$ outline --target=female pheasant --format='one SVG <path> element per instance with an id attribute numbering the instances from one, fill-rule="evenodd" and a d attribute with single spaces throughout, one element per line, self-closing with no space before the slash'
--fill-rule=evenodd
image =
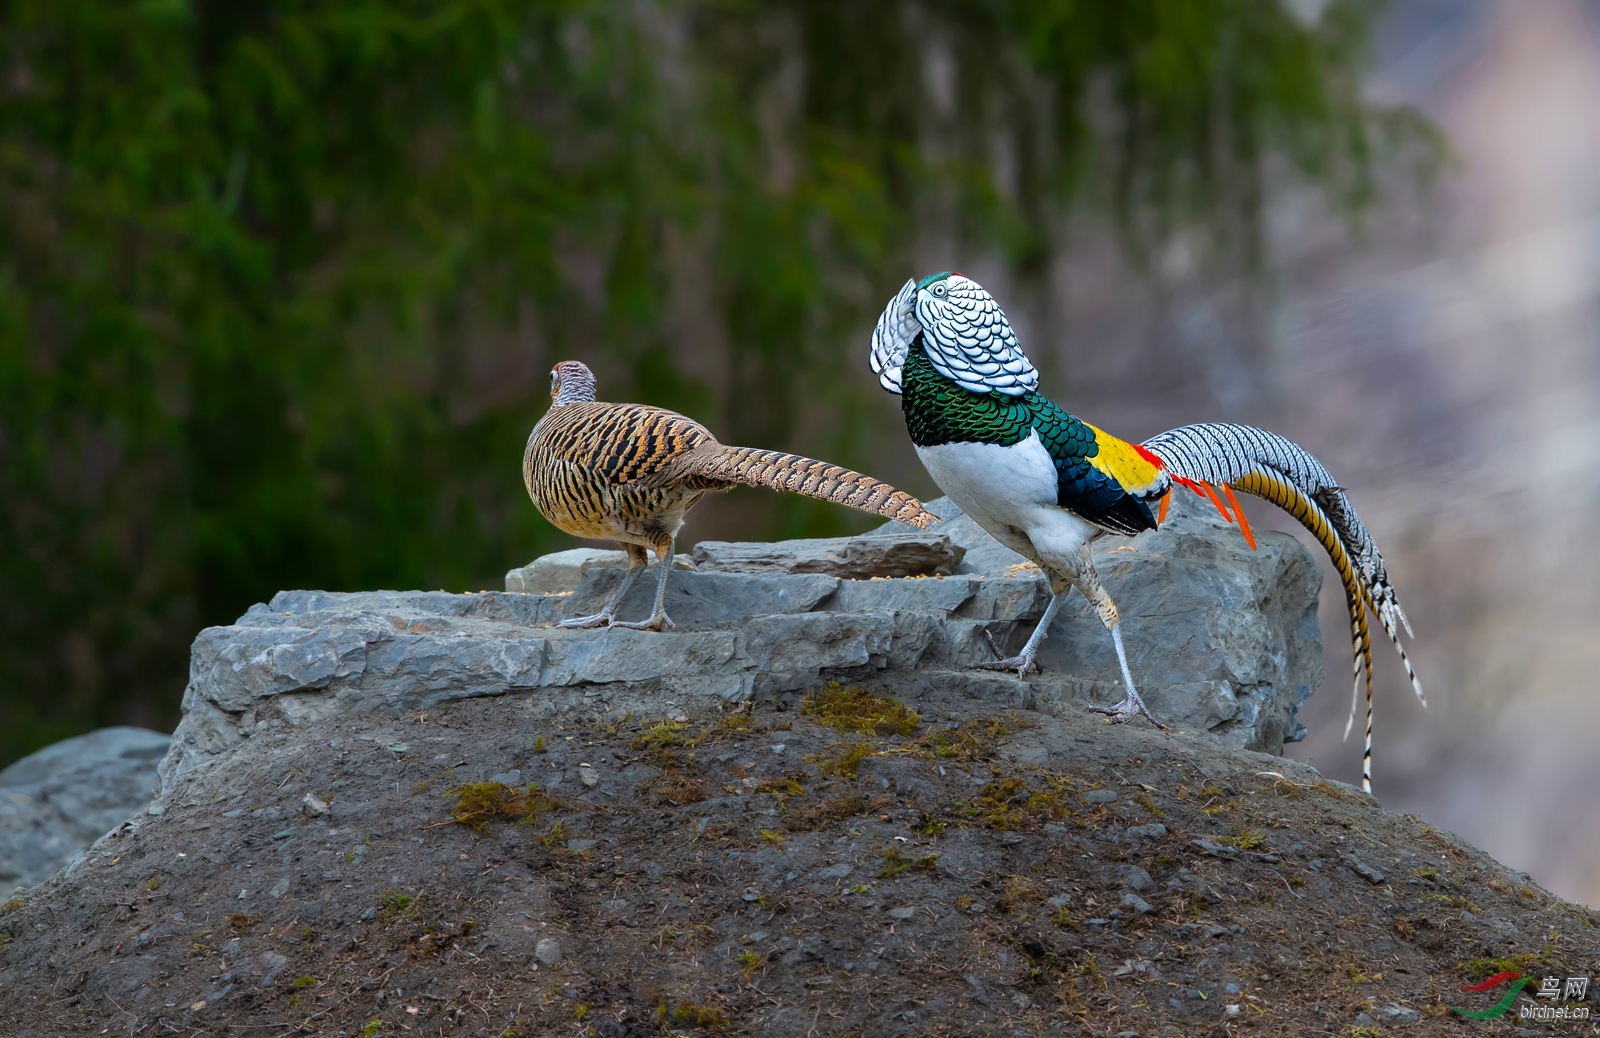
<path id="1" fill-rule="evenodd" d="M 629 555 L 626 578 L 596 615 L 566 620 L 561 626 L 587 628 L 605 625 L 650 630 L 674 627 L 663 606 L 675 539 L 687 512 L 706 492 L 727 490 L 741 484 L 785 490 L 871 512 L 920 528 L 938 519 L 915 499 L 887 484 L 839 466 L 780 452 L 722 445 L 704 426 L 676 412 L 642 405 L 597 402 L 593 373 L 581 362 L 563 361 L 551 371 L 552 406 L 531 432 L 523 459 L 523 479 L 534 504 L 549 522 L 575 537 L 615 539 Z M 623 623 L 614 620 L 615 609 L 648 561 L 647 550 L 655 553 L 660 571 L 652 616 L 642 622 Z"/>
<path id="2" fill-rule="evenodd" d="M 1343 491 L 1313 455 L 1283 437 L 1251 427 L 1217 423 L 1187 426 L 1161 434 L 1140 445 L 1122 441 L 1066 412 L 1037 391 L 1039 379 L 998 304 L 979 284 L 947 271 L 905 284 L 883 313 L 872 336 L 871 364 L 885 390 L 901 395 L 907 429 L 927 470 L 953 501 L 1000 542 L 1041 565 L 1054 595 L 1020 654 L 978 666 L 1027 673 L 1063 600 L 1074 586 L 1089 599 L 1113 639 L 1127 694 L 1115 707 L 1091 706 L 1121 722 L 1141 714 L 1158 724 L 1134 686 L 1121 636 L 1117 608 L 1100 583 L 1088 546 L 1105 533 L 1132 535 L 1159 525 L 1174 483 L 1207 497 L 1256 546 L 1234 489 L 1261 496 L 1292 514 L 1327 550 L 1346 591 L 1355 654 L 1352 719 L 1362 671 L 1366 672 L 1367 726 L 1362 785 L 1370 792 L 1372 728 L 1370 607 L 1394 642 L 1420 700 L 1423 692 L 1399 639 L 1398 627 L 1411 631 L 1377 548 Z"/>

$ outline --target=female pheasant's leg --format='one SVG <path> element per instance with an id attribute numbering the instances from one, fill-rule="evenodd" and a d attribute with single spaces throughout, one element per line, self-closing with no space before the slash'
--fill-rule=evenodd
<path id="1" fill-rule="evenodd" d="M 676 627 L 665 612 L 664 601 L 674 553 L 674 539 L 669 537 L 655 545 L 658 569 L 658 584 L 652 613 L 647 620 L 636 622 L 613 622 L 611 626 L 640 630 L 672 630 Z"/>
<path id="2" fill-rule="evenodd" d="M 1019 654 L 1011 657 L 1005 657 L 989 632 L 985 630 L 984 635 L 996 657 L 1001 657 L 995 661 L 975 664 L 973 669 L 992 670 L 1016 670 L 1020 678 L 1025 676 L 1030 668 L 1037 670 L 1036 661 L 1039 646 L 1047 635 L 1048 630 L 1062 603 L 1071 589 L 1069 585 L 1064 591 L 1053 594 L 1046 610 Z"/>
<path id="3" fill-rule="evenodd" d="M 636 545 L 623 545 L 629 559 L 629 567 L 618 588 L 612 593 L 599 613 L 584 617 L 573 618 L 561 621 L 558 626 L 569 628 L 590 628 L 613 625 L 616 609 L 639 575 L 648 563 L 648 555 L 643 548 Z"/>

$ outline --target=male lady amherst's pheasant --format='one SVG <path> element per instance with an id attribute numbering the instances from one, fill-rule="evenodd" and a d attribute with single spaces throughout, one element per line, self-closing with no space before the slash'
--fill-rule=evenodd
<path id="1" fill-rule="evenodd" d="M 938 519 L 915 499 L 887 484 L 839 466 L 784 453 L 720 444 L 704 426 L 676 412 L 642 405 L 597 402 L 593 373 L 581 362 L 564 361 L 552 369 L 552 406 L 531 432 L 523 459 L 524 482 L 534 503 L 549 522 L 575 537 L 615 539 L 628 553 L 629 567 L 625 578 L 598 614 L 562 621 L 565 627 L 611 626 L 655 630 L 673 627 L 664 605 L 675 539 L 687 512 L 706 492 L 727 490 L 741 484 L 785 490 L 871 512 L 921 528 Z M 642 622 L 616 622 L 614 611 L 648 561 L 647 549 L 655 553 L 660 571 L 652 616 Z"/>
<path id="2" fill-rule="evenodd" d="M 1366 672 L 1366 737 L 1362 786 L 1370 792 L 1372 728 L 1371 645 L 1366 613 L 1370 607 L 1394 642 L 1420 700 L 1422 689 L 1399 641 L 1399 625 L 1411 632 L 1380 554 L 1344 492 L 1315 457 L 1281 436 L 1242 425 L 1208 423 L 1173 429 L 1139 445 L 1122 441 L 1069 414 L 1036 391 L 1040 377 L 1021 349 L 1002 310 L 987 291 L 970 279 L 949 271 L 907 283 L 887 306 L 872 336 L 871 365 L 886 390 L 901 395 L 907 429 L 927 470 L 951 499 L 997 540 L 1041 566 L 1054 595 L 1020 654 L 979 667 L 1028 671 L 1065 596 L 1076 586 L 1090 601 L 1113 639 L 1127 693 L 1115 707 L 1091 706 L 1121 722 L 1141 714 L 1158 724 L 1134 686 L 1122 641 L 1117 608 L 1100 583 L 1088 544 L 1104 533 L 1134 535 L 1164 520 L 1173 483 L 1208 498 L 1228 521 L 1236 519 L 1252 549 L 1256 544 L 1233 489 L 1263 497 L 1291 513 L 1327 550 L 1347 594 L 1355 659 L 1351 720 L 1363 668 Z M 1159 499 L 1159 516 L 1147 504 Z"/>

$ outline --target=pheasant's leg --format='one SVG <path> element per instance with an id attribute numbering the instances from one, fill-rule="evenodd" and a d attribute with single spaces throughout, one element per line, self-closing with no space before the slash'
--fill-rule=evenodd
<path id="1" fill-rule="evenodd" d="M 612 626 L 641 630 L 675 630 L 675 625 L 666 614 L 664 603 L 668 580 L 672 567 L 674 538 L 668 537 L 655 545 L 658 568 L 658 585 L 653 609 L 649 619 L 637 622 L 613 622 Z"/>
<path id="2" fill-rule="evenodd" d="M 644 549 L 636 545 L 623 545 L 629 557 L 629 567 L 618 588 L 612 593 L 599 613 L 584 617 L 573 618 L 561 621 L 559 626 L 570 628 L 590 628 L 613 625 L 616 609 L 648 562 L 648 556 Z"/>
<path id="3" fill-rule="evenodd" d="M 1053 594 L 1046 610 L 1019 654 L 1012 657 L 1005 657 L 991 635 L 985 630 L 985 637 L 996 657 L 1001 657 L 995 661 L 975 664 L 973 669 L 994 670 L 1017 670 L 1019 677 L 1025 676 L 1030 668 L 1037 670 L 1036 659 L 1039 648 L 1063 601 L 1071 589 L 1070 585 L 1062 591 Z"/>
<path id="4" fill-rule="evenodd" d="M 1088 709 L 1093 712 L 1109 714 L 1115 723 L 1126 723 L 1141 714 L 1158 727 L 1165 728 L 1152 714 L 1134 685 L 1120 632 L 1118 611 L 1091 567 L 1086 574 L 1080 574 L 1080 579 L 1087 585 L 1083 589 L 1095 604 L 1101 620 L 1112 636 L 1125 685 L 1126 695 L 1120 703 L 1111 707 L 1089 704 Z"/>

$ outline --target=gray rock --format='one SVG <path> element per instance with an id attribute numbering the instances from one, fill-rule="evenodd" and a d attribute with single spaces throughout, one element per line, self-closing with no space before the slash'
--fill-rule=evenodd
<path id="1" fill-rule="evenodd" d="M 1355 1026 L 1359 1028 L 1364 1027 L 1376 1028 L 1378 1025 L 1378 1021 L 1366 1012 L 1360 1012 L 1355 1021 Z"/>
<path id="2" fill-rule="evenodd" d="M 817 879 L 826 881 L 847 878 L 854 869 L 850 864 L 841 862 L 818 870 L 815 875 Z"/>
<path id="3" fill-rule="evenodd" d="M 1230 846 L 1203 839 L 1194 839 L 1189 842 L 1207 855 L 1213 857 L 1231 858 L 1236 856 L 1236 851 Z"/>
<path id="4" fill-rule="evenodd" d="M 889 910 L 889 914 L 892 918 L 903 921 L 912 919 L 916 915 L 917 909 L 914 907 L 902 907 Z"/>
<path id="5" fill-rule="evenodd" d="M 1125 831 L 1128 835 L 1144 839 L 1156 840 L 1164 838 L 1168 835 L 1168 829 L 1161 823 L 1150 823 L 1131 827 Z"/>
<path id="6" fill-rule="evenodd" d="M 1376 1010 L 1378 1020 L 1385 1024 L 1398 1025 L 1411 1025 L 1420 1022 L 1420 1014 L 1418 1010 L 1397 1005 L 1382 1006 Z"/>
<path id="7" fill-rule="evenodd" d="M 1143 868 L 1136 865 L 1123 865 L 1118 870 L 1118 875 L 1122 883 L 1134 891 L 1142 893 L 1154 889 L 1155 884 L 1149 873 Z"/>
<path id="8" fill-rule="evenodd" d="M 1370 884 L 1375 885 L 1384 883 L 1386 878 L 1382 872 L 1368 865 L 1351 855 L 1341 855 L 1341 859 L 1355 872 Z"/>
<path id="9" fill-rule="evenodd" d="M 508 571 L 505 577 L 505 591 L 514 593 L 557 594 L 575 591 L 589 571 L 593 569 L 626 570 L 628 557 L 622 550 L 582 547 L 543 556 L 524 566 Z M 694 569 L 694 564 L 689 555 L 679 554 L 674 557 L 674 567 L 678 569 Z"/>
<path id="10" fill-rule="evenodd" d="M 263 972 L 259 986 L 266 987 L 271 986 L 289 965 L 288 959 L 279 953 L 268 951 L 260 955 L 258 961 Z"/>
<path id="11" fill-rule="evenodd" d="M 137 728 L 115 726 L 59 742 L 20 760 L 0 772 L 0 895 L 40 882 L 73 859 L 80 850 L 146 808 L 157 788 L 157 766 L 171 742 L 167 735 Z"/>
<path id="12" fill-rule="evenodd" d="M 536 709 L 588 708 L 659 713 L 663 701 L 708 707 L 810 689 L 833 677 L 865 685 L 880 671 L 899 672 L 919 684 L 1062 714 L 1123 695 L 1112 641 L 1079 597 L 1069 600 L 1043 645 L 1043 673 L 1023 681 L 1006 674 L 972 672 L 969 665 L 993 658 L 983 634 L 1018 643 L 1048 604 L 1048 588 L 1035 572 L 982 564 L 991 575 L 962 571 L 987 537 L 946 502 L 933 503 L 946 519 L 930 534 L 891 525 L 862 537 L 765 545 L 701 544 L 695 569 L 670 572 L 666 605 L 678 627 L 670 632 L 562 629 L 553 625 L 565 618 L 596 612 L 624 574 L 591 548 L 523 566 L 517 587 L 563 587 L 560 591 L 499 593 L 285 591 L 247 611 L 234 625 L 204 629 L 194 643 L 182 722 L 160 769 L 164 790 L 260 729 L 307 726 L 338 715 L 395 716 L 458 699 L 521 693 L 543 701 Z M 1179 497 L 1165 529 L 1133 539 L 1105 538 L 1096 554 L 1103 579 L 1125 617 L 1124 636 L 1141 690 L 1157 715 L 1178 731 L 1208 731 L 1228 746 L 1278 753 L 1293 716 L 1323 675 L 1316 609 L 1321 572 L 1303 547 L 1289 535 L 1264 532 L 1252 553 L 1234 528 L 1195 511 Z M 639 580 L 618 609 L 625 619 L 648 615 L 655 581 Z M 931 569 L 956 570 L 933 578 L 848 579 L 837 574 Z"/>
<path id="13" fill-rule="evenodd" d="M 535 957 L 540 963 L 549 966 L 561 961 L 563 957 L 563 950 L 561 944 L 554 938 L 543 938 L 538 941 L 535 948 Z"/>
<path id="14" fill-rule="evenodd" d="M 1127 894 L 1122 897 L 1119 903 L 1121 907 L 1128 908 L 1145 915 L 1152 914 L 1155 910 L 1149 903 L 1135 894 Z"/>
<path id="15" fill-rule="evenodd" d="M 1084 802 L 1090 804 L 1107 804 L 1116 802 L 1119 798 L 1119 794 L 1115 790 L 1103 789 L 1097 789 L 1086 792 L 1083 797 Z"/>
<path id="16" fill-rule="evenodd" d="M 955 573 L 967 551 L 944 534 L 907 529 L 876 536 L 787 540 L 775 542 L 739 542 L 703 541 L 696 545 L 693 556 L 696 567 L 703 571 L 770 574 L 821 574 L 850 579 L 947 575 Z"/>

